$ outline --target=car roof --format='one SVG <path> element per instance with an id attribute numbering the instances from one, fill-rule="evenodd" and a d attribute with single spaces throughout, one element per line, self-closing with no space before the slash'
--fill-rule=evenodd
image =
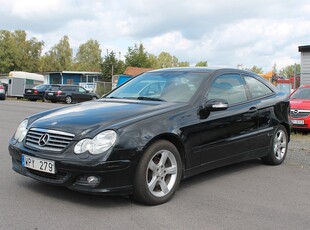
<path id="1" fill-rule="evenodd" d="M 242 73 L 247 74 L 252 74 L 257 75 L 257 74 L 244 70 L 239 69 L 235 68 L 231 68 L 215 67 L 179 67 L 175 68 L 166 68 L 147 71 L 152 73 L 159 72 L 183 72 L 181 71 L 188 72 L 193 72 L 210 73 L 218 71 L 230 71 Z"/>
<path id="2" fill-rule="evenodd" d="M 60 86 L 58 87 L 68 86 L 72 87 L 72 86 L 76 87 L 80 87 L 78 85 L 68 84 L 50 84 L 53 86 Z"/>

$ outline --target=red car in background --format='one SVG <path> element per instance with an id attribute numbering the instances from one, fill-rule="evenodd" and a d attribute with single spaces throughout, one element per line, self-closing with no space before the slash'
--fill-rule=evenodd
<path id="1" fill-rule="evenodd" d="M 310 85 L 303 85 L 296 89 L 290 96 L 290 108 L 291 106 L 290 118 L 293 125 L 292 128 L 298 130 L 309 130 L 310 132 Z"/>

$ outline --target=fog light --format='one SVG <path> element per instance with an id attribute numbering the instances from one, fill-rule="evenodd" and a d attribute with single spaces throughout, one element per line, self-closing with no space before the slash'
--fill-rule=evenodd
<path id="1" fill-rule="evenodd" d="M 100 178 L 99 178 L 95 176 L 88 176 L 87 178 L 87 182 L 88 184 L 96 186 L 97 185 L 100 183 Z"/>
<path id="2" fill-rule="evenodd" d="M 97 176 L 92 176 L 82 175 L 80 176 L 76 179 L 76 180 L 74 184 L 74 186 L 82 186 L 89 187 L 93 188 L 99 185 L 100 183 L 101 178 Z"/>

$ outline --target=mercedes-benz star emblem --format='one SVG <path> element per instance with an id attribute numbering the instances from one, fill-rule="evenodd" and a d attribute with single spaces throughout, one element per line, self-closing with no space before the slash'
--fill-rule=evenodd
<path id="1" fill-rule="evenodd" d="M 295 115 L 299 113 L 299 111 L 298 110 L 294 110 L 293 113 L 294 115 L 295 113 Z"/>
<path id="2" fill-rule="evenodd" d="M 46 145 L 48 143 L 49 139 L 49 134 L 45 133 L 47 134 L 42 135 L 39 140 L 38 143 L 40 147 L 41 145 L 41 147 Z"/>

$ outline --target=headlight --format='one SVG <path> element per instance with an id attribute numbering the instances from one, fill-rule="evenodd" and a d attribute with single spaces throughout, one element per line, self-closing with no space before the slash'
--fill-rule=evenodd
<path id="1" fill-rule="evenodd" d="M 24 120 L 19 126 L 16 131 L 14 137 L 14 139 L 18 141 L 18 142 L 22 142 L 27 133 L 27 130 L 28 120 Z"/>
<path id="2" fill-rule="evenodd" d="M 97 135 L 92 139 L 84 139 L 80 141 L 75 145 L 74 150 L 75 154 L 80 154 L 85 152 L 88 151 L 92 154 L 96 155 L 104 152 L 110 149 L 114 144 L 117 138 L 117 135 L 115 131 L 111 130 L 107 130 L 107 131 L 102 132 Z"/>

